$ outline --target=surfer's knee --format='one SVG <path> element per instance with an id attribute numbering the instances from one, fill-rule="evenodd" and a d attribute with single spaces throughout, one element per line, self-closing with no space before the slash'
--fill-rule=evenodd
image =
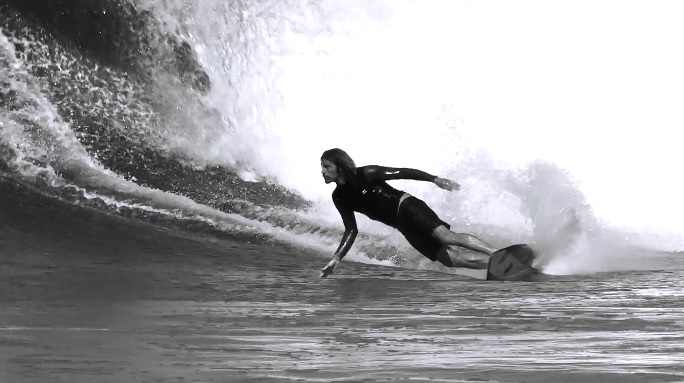
<path id="1" fill-rule="evenodd" d="M 444 225 L 441 225 L 434 229 L 432 236 L 438 240 L 443 244 L 457 244 L 454 242 L 455 238 L 454 235 L 458 234 L 452 231 Z"/>

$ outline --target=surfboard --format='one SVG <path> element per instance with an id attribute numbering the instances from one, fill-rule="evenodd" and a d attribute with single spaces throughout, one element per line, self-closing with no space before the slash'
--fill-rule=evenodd
<path id="1" fill-rule="evenodd" d="M 516 244 L 496 251 L 490 258 L 488 265 L 486 280 L 515 281 L 538 281 L 543 279 L 544 274 L 532 266 L 535 256 L 534 252 L 528 245 L 522 244 Z"/>

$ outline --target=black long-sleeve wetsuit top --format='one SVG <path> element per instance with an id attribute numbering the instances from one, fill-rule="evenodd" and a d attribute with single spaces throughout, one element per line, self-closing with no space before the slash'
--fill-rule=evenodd
<path id="1" fill-rule="evenodd" d="M 333 193 L 333 200 L 342 217 L 346 228 L 347 220 L 344 213 L 360 212 L 372 219 L 393 227 L 400 200 L 404 192 L 396 189 L 389 185 L 382 179 L 370 179 L 365 176 L 364 172 L 367 167 L 357 168 L 355 182 L 349 182 L 336 188 Z"/>
<path id="2" fill-rule="evenodd" d="M 395 222 L 400 201 L 405 192 L 394 188 L 388 184 L 385 180 L 408 179 L 426 181 L 433 181 L 436 177 L 420 170 L 408 168 L 392 168 L 373 165 L 356 168 L 355 178 L 342 185 L 337 186 L 332 195 L 333 201 L 341 216 L 345 227 L 345 233 L 337 253 L 345 254 L 350 247 L 356 236 L 357 226 L 354 212 L 359 212 L 374 220 L 379 221 L 392 227 L 396 227 Z"/>

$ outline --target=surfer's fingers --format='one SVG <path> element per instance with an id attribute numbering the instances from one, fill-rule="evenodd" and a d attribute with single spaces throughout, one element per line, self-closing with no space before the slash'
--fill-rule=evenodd
<path id="1" fill-rule="evenodd" d="M 321 273 L 320 277 L 323 278 L 324 278 L 332 274 L 334 270 L 330 270 L 324 269 Z"/>
<path id="2" fill-rule="evenodd" d="M 325 277 L 333 273 L 334 269 L 334 265 L 328 265 L 322 269 L 321 272 L 321 278 Z"/>
<path id="3" fill-rule="evenodd" d="M 439 177 L 435 180 L 435 184 L 439 187 L 447 190 L 451 189 L 450 180 Z"/>
<path id="4" fill-rule="evenodd" d="M 455 191 L 460 190 L 460 186 L 457 182 L 447 179 L 443 179 L 443 181 L 439 184 L 438 185 L 442 188 L 451 191 Z"/>

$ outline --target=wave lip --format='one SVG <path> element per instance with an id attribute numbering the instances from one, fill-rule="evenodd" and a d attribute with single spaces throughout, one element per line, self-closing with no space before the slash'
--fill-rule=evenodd
<path id="1" fill-rule="evenodd" d="M 104 65 L 114 67 L 150 78 L 160 69 L 180 78 L 183 83 L 202 93 L 208 92 L 211 86 L 209 78 L 197 60 L 191 46 L 176 35 L 166 32 L 151 12 L 139 9 L 133 1 L 95 0 L 5 0 L 0 7 L 1 13 L 5 13 L 7 7 L 39 24 L 42 29 L 55 36 L 63 43 L 74 46 L 80 53 Z"/>

